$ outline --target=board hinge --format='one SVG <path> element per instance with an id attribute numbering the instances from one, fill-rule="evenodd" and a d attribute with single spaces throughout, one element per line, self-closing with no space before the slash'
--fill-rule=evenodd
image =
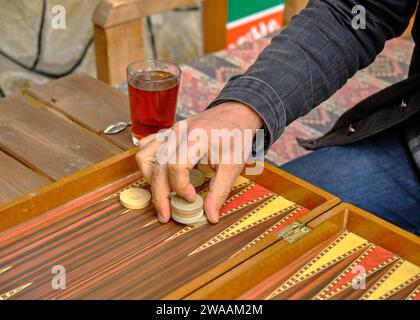
<path id="1" fill-rule="evenodd" d="M 286 241 L 290 244 L 295 242 L 300 239 L 304 237 L 311 232 L 311 228 L 300 222 L 296 221 L 285 227 L 276 233 L 277 237 Z"/>

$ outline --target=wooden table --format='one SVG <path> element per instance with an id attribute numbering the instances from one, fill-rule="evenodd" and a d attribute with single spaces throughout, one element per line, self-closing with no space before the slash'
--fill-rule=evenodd
<path id="1" fill-rule="evenodd" d="M 17 197 L 49 184 L 73 173 L 109 158 L 133 147 L 129 128 L 118 134 L 111 136 L 103 135 L 102 130 L 115 121 L 130 121 L 129 109 L 127 96 L 112 87 L 81 73 L 77 73 L 43 85 L 35 86 L 27 90 L 20 96 L 8 97 L 0 100 L 0 204 L 5 203 Z"/>

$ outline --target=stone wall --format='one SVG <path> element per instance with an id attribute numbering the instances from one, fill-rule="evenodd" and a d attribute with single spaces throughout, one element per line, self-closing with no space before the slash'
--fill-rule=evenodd
<path id="1" fill-rule="evenodd" d="M 3 95 L 17 94 L 23 89 L 35 83 L 42 83 L 75 71 L 82 71 L 96 77 L 95 55 L 92 40 L 92 15 L 99 0 L 0 0 L 0 32 L 1 36 L 0 47 L 0 88 Z M 199 8 L 186 10 L 178 10 L 151 17 L 151 30 L 145 18 L 144 38 L 146 43 L 146 54 L 148 58 L 154 57 L 154 50 L 157 58 L 180 63 L 193 59 L 202 53 L 201 16 Z M 54 16 L 51 9 L 56 5 L 62 5 L 66 10 L 66 30 L 56 30 L 52 28 L 52 20 Z M 152 37 L 154 38 L 155 50 L 152 49 Z"/>
<path id="2" fill-rule="evenodd" d="M 155 39 L 155 43 L 157 58 L 177 63 L 182 63 L 190 61 L 199 56 L 203 53 L 202 39 L 201 12 L 199 7 L 193 7 L 169 12 L 157 15 L 151 17 L 152 26 L 151 31 L 145 22 L 146 53 L 149 58 L 153 56 L 151 48 L 150 38 L 153 33 Z"/>

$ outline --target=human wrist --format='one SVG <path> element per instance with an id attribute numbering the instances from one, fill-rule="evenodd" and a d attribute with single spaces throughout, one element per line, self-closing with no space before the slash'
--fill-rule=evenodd
<path id="1" fill-rule="evenodd" d="M 227 117 L 231 116 L 230 117 L 236 121 L 238 127 L 245 129 L 253 129 L 255 130 L 260 129 L 264 126 L 264 122 L 260 115 L 253 109 L 247 105 L 240 102 L 234 101 L 227 101 L 215 107 L 220 111 L 226 114 Z"/>

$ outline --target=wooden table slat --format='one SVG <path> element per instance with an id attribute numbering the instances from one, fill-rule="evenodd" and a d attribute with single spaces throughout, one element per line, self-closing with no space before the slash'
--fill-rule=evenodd
<path id="1" fill-rule="evenodd" d="M 0 146 L 9 154 L 52 179 L 56 180 L 101 161 L 121 152 L 121 150 L 115 146 L 76 124 L 39 106 L 34 105 L 26 96 L 16 96 L 0 99 Z"/>
<path id="2" fill-rule="evenodd" d="M 108 126 L 112 123 L 119 121 L 130 122 L 130 116 L 128 98 L 126 95 L 114 88 L 83 73 L 75 73 L 70 75 L 48 83 L 46 84 L 34 86 L 24 91 L 24 93 L 31 96 L 45 104 L 64 114 L 74 121 L 80 124 L 90 130 L 99 134 Z"/>
<path id="3" fill-rule="evenodd" d="M 11 157 L 0 151 L 0 204 L 10 201 L 19 196 L 30 192 L 43 186 L 50 184 L 51 181 L 30 169 Z"/>
<path id="4" fill-rule="evenodd" d="M 132 141 L 132 136 L 130 127 L 127 127 L 125 130 L 117 134 L 111 135 L 107 135 L 103 133 L 100 134 L 100 136 L 126 151 L 131 149 L 135 146 Z"/>
<path id="5" fill-rule="evenodd" d="M 83 73 L 76 73 L 45 84 L 32 87 L 24 91 L 25 94 L 33 98 L 42 104 L 52 108 L 86 128 L 100 135 L 107 140 L 124 150 L 128 150 L 134 147 L 131 138 L 131 131 L 129 126 L 123 132 L 113 135 L 107 135 L 103 134 L 103 130 L 110 124 L 119 121 L 130 122 L 130 118 L 129 105 L 127 96 L 116 89 L 101 82 Z"/>

